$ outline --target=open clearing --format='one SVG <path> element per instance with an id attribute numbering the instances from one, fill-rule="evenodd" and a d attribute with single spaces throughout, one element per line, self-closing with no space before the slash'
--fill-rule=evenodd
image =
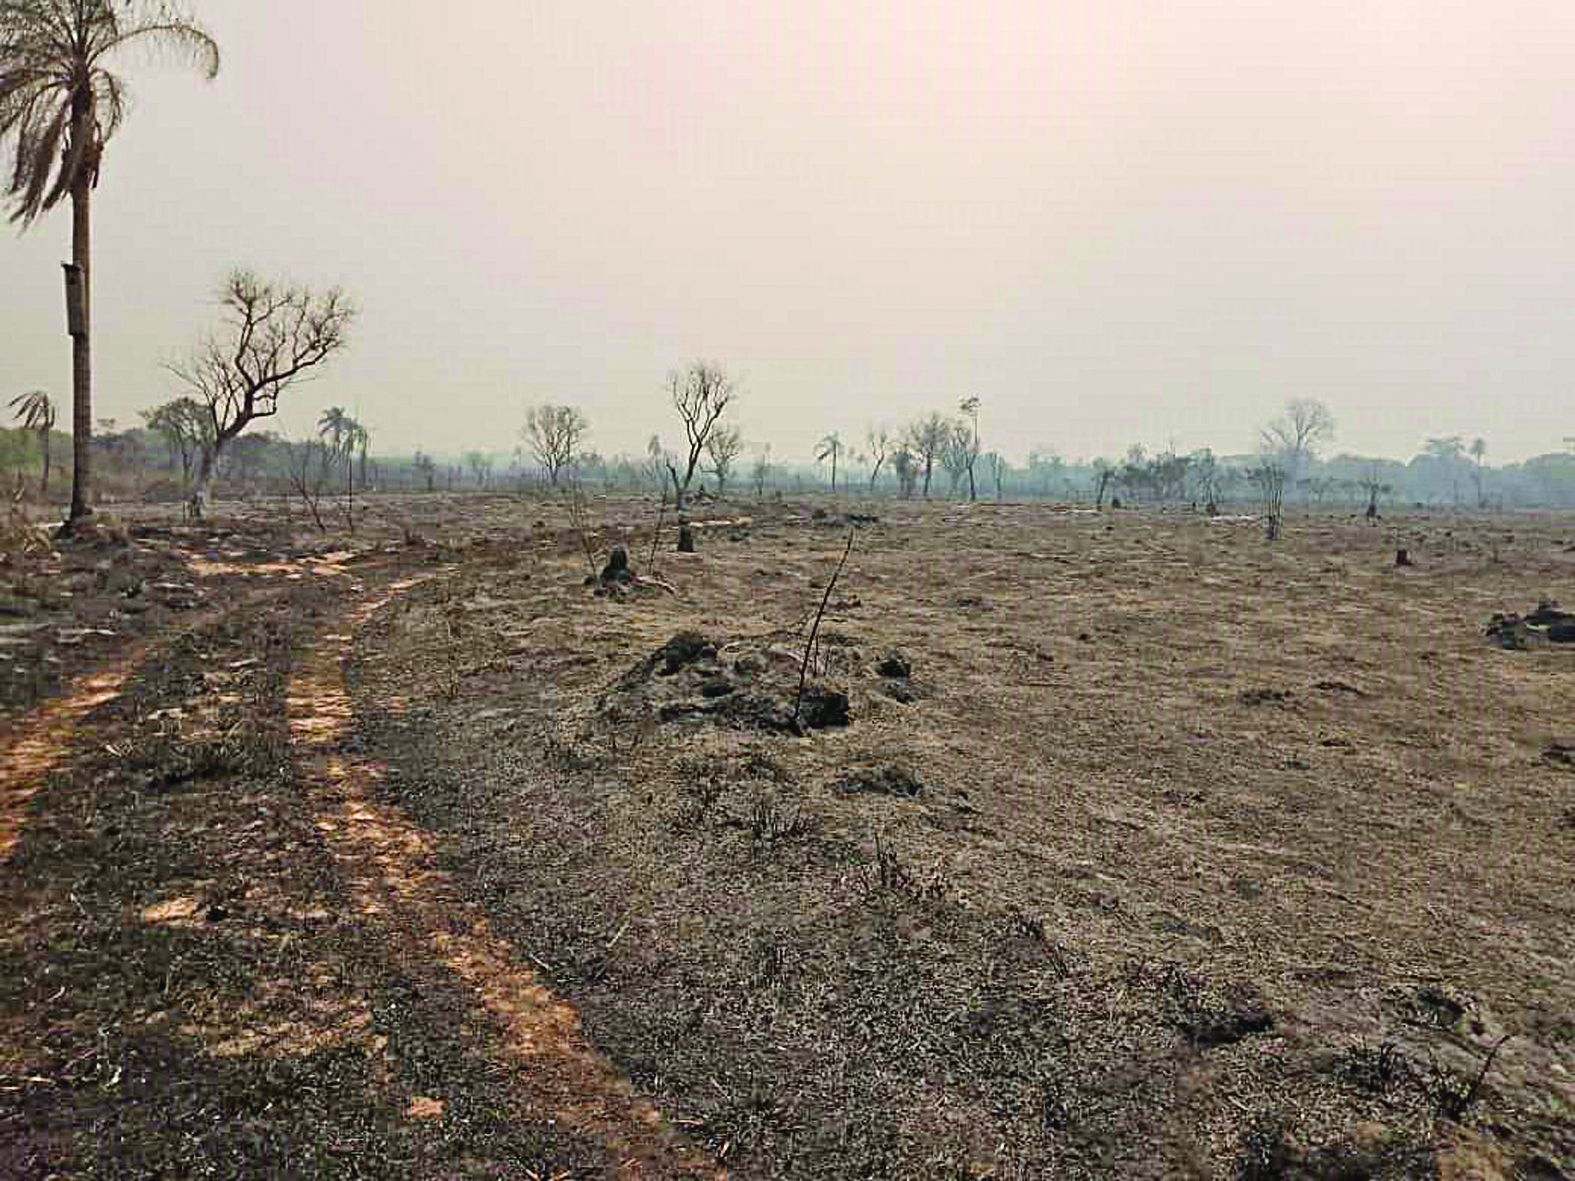
<path id="1" fill-rule="evenodd" d="M 166 601 L 117 634 L 118 611 L 94 599 L 94 634 L 25 679 L 44 700 L 12 712 L 3 741 L 29 760 L 0 793 L 8 851 L 0 873 L 0 1176 L 1051 1177 L 1537 1177 L 1575 1174 L 1575 645 L 1504 651 L 1481 634 L 1491 615 L 1575 594 L 1575 521 L 1546 515 L 1296 519 L 1272 548 L 1254 524 L 1172 512 L 949 504 L 705 505 L 699 556 L 659 555 L 655 575 L 674 589 L 598 595 L 563 505 L 544 500 L 407 496 L 374 506 L 401 529 L 296 551 L 254 522 L 143 535 Z M 827 725 L 790 732 L 798 659 L 851 527 L 854 547 L 820 626 L 808 687 Z M 653 506 L 617 498 L 591 507 L 647 574 Z M 444 545 L 380 543 L 418 533 Z"/>

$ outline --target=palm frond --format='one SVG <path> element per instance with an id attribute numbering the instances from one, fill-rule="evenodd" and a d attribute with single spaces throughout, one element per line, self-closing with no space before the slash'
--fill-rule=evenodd
<path id="1" fill-rule="evenodd" d="M 9 404 L 16 418 L 23 427 L 30 430 L 52 429 L 56 420 L 56 412 L 53 402 L 43 390 L 34 389 L 20 394 L 10 400 Z"/>
<path id="2" fill-rule="evenodd" d="M 211 35 L 174 5 L 158 0 L 0 0 L 0 141 L 16 140 L 4 194 L 12 206 L 11 219 L 25 226 L 63 200 L 81 182 L 96 183 L 104 144 L 121 128 L 127 108 L 127 89 L 122 78 L 105 67 L 106 57 L 128 47 L 144 47 L 194 66 L 209 80 L 219 71 L 219 47 Z M 71 134 L 73 107 L 88 118 Z"/>
<path id="3" fill-rule="evenodd" d="M 97 57 L 133 45 L 151 41 L 154 53 L 164 52 L 181 59 L 197 68 L 207 80 L 213 80 L 219 72 L 221 61 L 220 49 L 213 37 L 200 26 L 189 20 L 150 20 L 119 29 L 99 50 Z"/>

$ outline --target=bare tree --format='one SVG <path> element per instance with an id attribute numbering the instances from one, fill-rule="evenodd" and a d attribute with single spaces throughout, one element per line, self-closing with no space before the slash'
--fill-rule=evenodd
<path id="1" fill-rule="evenodd" d="M 256 420 L 277 414 L 279 395 L 303 380 L 347 346 L 356 308 L 337 286 L 319 294 L 306 286 L 266 281 L 244 268 L 231 272 L 219 293 L 224 325 L 200 344 L 189 359 L 166 366 L 208 410 L 213 430 L 213 446 L 200 465 L 193 493 L 193 509 L 200 513 L 217 462 L 226 445 Z"/>
<path id="2" fill-rule="evenodd" d="M 898 480 L 899 495 L 906 500 L 914 495 L 920 472 L 920 463 L 916 452 L 907 441 L 896 444 L 891 457 L 893 470 Z"/>
<path id="3" fill-rule="evenodd" d="M 1365 512 L 1365 518 L 1371 522 L 1376 522 L 1379 517 L 1379 496 L 1392 492 L 1391 486 L 1383 481 L 1379 469 L 1372 465 L 1356 483 L 1368 495 L 1368 502 Z"/>
<path id="4" fill-rule="evenodd" d="M 301 498 L 319 531 L 327 529 L 320 510 L 321 501 L 328 492 L 337 458 L 329 444 L 320 437 L 286 444 L 288 451 L 288 475 L 291 486 Z"/>
<path id="5" fill-rule="evenodd" d="M 942 456 L 951 434 L 950 424 L 946 418 L 937 412 L 933 412 L 926 417 L 910 425 L 907 431 L 906 443 L 919 461 L 922 475 L 924 497 L 929 498 L 933 470 L 936 460 Z"/>
<path id="6" fill-rule="evenodd" d="M 981 401 L 976 395 L 963 399 L 958 406 L 964 416 L 971 424 L 971 432 L 967 438 L 959 440 L 963 452 L 969 484 L 969 502 L 977 500 L 975 469 L 980 453 L 980 442 L 978 420 Z"/>
<path id="7" fill-rule="evenodd" d="M 540 464 L 547 470 L 551 483 L 556 487 L 563 471 L 571 465 L 581 442 L 589 431 L 589 422 L 576 407 L 546 404 L 527 410 L 525 426 L 521 429 L 520 437 Z"/>
<path id="8" fill-rule="evenodd" d="M 9 403 L 21 428 L 38 432 L 42 461 L 42 473 L 40 483 L 40 496 L 47 495 L 52 456 L 50 442 L 50 435 L 56 423 L 56 410 L 53 402 L 43 390 L 32 390 L 16 396 Z"/>
<path id="9" fill-rule="evenodd" d="M 773 468 L 770 445 L 766 443 L 756 458 L 751 470 L 752 481 L 756 490 L 757 498 L 763 498 L 765 485 Z"/>
<path id="10" fill-rule="evenodd" d="M 964 478 L 969 475 L 971 463 L 972 431 L 969 423 L 965 420 L 954 420 L 947 423 L 948 430 L 941 456 L 942 465 L 947 474 L 949 482 L 949 494 L 956 496 Z"/>
<path id="11" fill-rule="evenodd" d="M 1283 518 L 1283 498 L 1286 481 L 1286 470 L 1274 458 L 1266 457 L 1250 471 L 1250 477 L 1259 492 L 1263 509 L 1267 541 L 1274 542 L 1280 537 Z"/>
<path id="12" fill-rule="evenodd" d="M 736 384 L 717 364 L 695 360 L 685 371 L 672 371 L 667 378 L 667 392 L 684 425 L 688 449 L 686 457 L 665 456 L 664 461 L 672 481 L 680 530 L 679 546 L 683 547 L 688 532 L 684 518 L 684 501 L 709 438 L 737 397 Z M 683 463 L 683 475 L 679 474 L 679 463 Z"/>
<path id="13" fill-rule="evenodd" d="M 837 468 L 839 459 L 844 449 L 844 445 L 839 432 L 834 431 L 823 437 L 817 446 L 815 457 L 816 461 L 823 463 L 829 461 L 831 465 L 831 491 L 835 494 Z"/>
<path id="14" fill-rule="evenodd" d="M 890 431 L 884 426 L 878 428 L 872 425 L 867 428 L 866 439 L 871 467 L 869 487 L 872 494 L 875 490 L 879 475 L 891 449 L 892 441 Z"/>
<path id="15" fill-rule="evenodd" d="M 1007 461 L 997 452 L 992 451 L 983 457 L 993 481 L 995 489 L 995 499 L 999 503 L 1002 499 L 1004 477 L 1008 469 Z"/>
<path id="16" fill-rule="evenodd" d="M 1212 517 L 1218 514 L 1218 504 L 1220 497 L 1220 466 L 1211 449 L 1203 448 L 1190 455 L 1189 473 L 1191 486 L 1190 495 L 1195 507 L 1198 500 L 1203 500 L 1207 514 Z"/>
<path id="17" fill-rule="evenodd" d="M 3 0 L 0 4 L 0 141 L 15 138 L 15 158 L 2 192 L 12 206 L 12 219 L 26 227 L 68 197 L 72 207 L 72 262 L 67 265 L 68 321 L 73 344 L 73 492 L 66 528 L 91 512 L 92 403 L 91 326 L 91 196 L 99 181 L 105 147 L 123 123 L 129 93 L 123 79 L 108 68 L 120 51 L 137 47 L 165 51 L 190 61 L 209 81 L 218 74 L 220 50 L 211 36 L 166 0 Z"/>
<path id="18" fill-rule="evenodd" d="M 417 474 L 424 479 L 427 493 L 433 492 L 435 488 L 436 465 L 432 458 L 421 451 L 417 451 L 412 461 L 412 465 Z"/>
<path id="19" fill-rule="evenodd" d="M 1301 476 L 1321 445 L 1334 440 L 1335 420 L 1327 405 L 1313 398 L 1297 398 L 1287 402 L 1285 413 L 1262 429 L 1260 449 L 1266 457 L 1272 456 L 1278 461 L 1287 479 L 1293 482 Z"/>
<path id="20" fill-rule="evenodd" d="M 707 468 L 716 479 L 718 496 L 725 495 L 726 484 L 735 462 L 743 447 L 742 431 L 734 425 L 718 425 L 708 436 L 705 442 L 705 451 L 707 459 Z"/>

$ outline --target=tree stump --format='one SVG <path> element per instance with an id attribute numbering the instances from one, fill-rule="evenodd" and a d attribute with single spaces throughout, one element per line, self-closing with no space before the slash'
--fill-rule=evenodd
<path id="1" fill-rule="evenodd" d="M 604 567 L 600 573 L 599 578 L 602 583 L 627 583 L 633 581 L 633 573 L 629 566 L 627 551 L 622 547 L 617 547 L 612 550 Z"/>
<path id="2" fill-rule="evenodd" d="M 683 553 L 692 553 L 696 552 L 693 530 L 689 524 L 684 523 L 679 526 L 679 534 L 677 546 L 677 551 Z"/>

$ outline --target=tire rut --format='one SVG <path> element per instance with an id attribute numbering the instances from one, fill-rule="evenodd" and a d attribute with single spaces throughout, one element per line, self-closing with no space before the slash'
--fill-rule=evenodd
<path id="1" fill-rule="evenodd" d="M 684 1142 L 652 1104 L 640 1096 L 586 1040 L 578 1012 L 544 985 L 535 971 L 519 966 L 513 946 L 495 932 L 480 908 L 461 900 L 457 882 L 439 869 L 431 834 L 375 797 L 384 769 L 374 760 L 346 753 L 354 716 L 342 669 L 356 632 L 394 597 L 432 576 L 424 575 L 391 584 L 341 617 L 298 662 L 286 696 L 293 760 L 317 827 L 336 862 L 359 915 L 381 927 L 413 971 L 443 975 L 468 987 L 477 1009 L 499 1028 L 497 1055 L 514 1066 L 513 1088 L 522 1118 L 554 1122 L 604 1145 L 619 1177 L 634 1179 L 727 1178 L 727 1170 Z"/>
<path id="2" fill-rule="evenodd" d="M 74 756 L 73 741 L 80 727 L 94 711 L 116 699 L 137 668 L 183 638 L 211 626 L 223 617 L 224 610 L 209 610 L 187 619 L 181 628 L 160 638 L 140 641 L 104 666 L 76 677 L 62 694 L 32 708 L 9 730 L 10 746 L 0 753 L 0 867 L 6 862 L 23 834 L 29 805 L 47 777 L 67 767 Z M 266 592 L 246 596 L 232 611 L 255 605 L 270 594 Z"/>

